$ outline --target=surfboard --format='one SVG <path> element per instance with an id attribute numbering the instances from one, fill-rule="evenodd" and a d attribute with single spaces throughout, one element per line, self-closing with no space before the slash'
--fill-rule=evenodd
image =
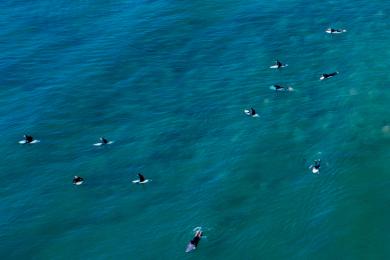
<path id="1" fill-rule="evenodd" d="M 245 108 L 244 112 L 246 115 L 254 117 L 258 117 L 260 116 L 256 113 L 255 115 L 251 115 L 251 111 L 246 109 Z"/>
<path id="2" fill-rule="evenodd" d="M 33 141 L 29 143 L 25 140 L 22 140 L 17 143 L 22 144 L 33 144 L 41 142 L 38 140 L 33 140 Z"/>
<path id="3" fill-rule="evenodd" d="M 273 65 L 269 67 L 272 69 L 278 69 L 278 65 Z M 289 67 L 288 66 L 288 64 L 284 64 L 280 67 L 279 68 Z"/>
<path id="4" fill-rule="evenodd" d="M 330 31 L 332 30 L 328 29 L 327 28 L 326 33 L 331 34 L 339 34 L 347 32 L 347 30 L 341 30 L 341 32 L 339 31 L 332 32 Z"/>
<path id="5" fill-rule="evenodd" d="M 149 182 L 153 180 L 147 179 L 142 182 L 139 181 L 141 180 L 133 180 L 132 183 L 137 184 L 144 184 Z"/>
<path id="6" fill-rule="evenodd" d="M 82 184 L 83 184 L 84 181 L 79 181 L 75 183 L 74 184 L 78 186 Z"/>
<path id="7" fill-rule="evenodd" d="M 92 144 L 95 146 L 99 146 L 106 145 L 114 143 L 114 141 L 110 141 L 106 144 L 102 143 L 98 143 Z"/>
<path id="8" fill-rule="evenodd" d="M 186 248 L 185 252 L 187 253 L 192 251 L 196 249 L 195 245 L 194 245 L 190 243 L 189 243 Z"/>
<path id="9" fill-rule="evenodd" d="M 319 173 L 319 169 L 317 169 L 314 167 L 312 167 L 312 173 L 317 174 Z"/>

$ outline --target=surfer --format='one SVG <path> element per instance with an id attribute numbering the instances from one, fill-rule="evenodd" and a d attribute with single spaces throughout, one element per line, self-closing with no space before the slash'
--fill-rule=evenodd
<path id="1" fill-rule="evenodd" d="M 337 70 L 336 72 L 335 72 L 328 74 L 326 73 L 322 74 L 321 79 L 320 77 L 321 80 L 329 78 L 334 76 L 338 74 Z"/>
<path id="2" fill-rule="evenodd" d="M 74 176 L 73 180 L 73 184 L 76 185 L 81 185 L 84 181 L 84 179 L 83 178 L 78 176 Z"/>
<path id="3" fill-rule="evenodd" d="M 102 144 L 107 144 L 110 142 L 108 140 L 103 137 L 101 137 L 100 140 Z"/>
<path id="4" fill-rule="evenodd" d="M 186 252 L 189 252 L 196 249 L 198 245 L 198 244 L 200 241 L 202 236 L 202 232 L 201 230 L 197 230 L 195 233 L 195 234 L 194 238 L 190 241 L 187 247 Z"/>
<path id="5" fill-rule="evenodd" d="M 34 140 L 32 136 L 28 135 L 24 135 L 25 143 L 32 143 Z"/>
<path id="6" fill-rule="evenodd" d="M 274 65 L 276 65 L 278 69 L 282 67 L 284 65 L 278 60 L 276 60 L 276 64 Z"/>
<path id="7" fill-rule="evenodd" d="M 139 182 L 141 183 L 145 181 L 145 178 L 142 174 L 138 173 L 139 178 Z"/>
<path id="8" fill-rule="evenodd" d="M 250 114 L 251 116 L 255 116 L 257 114 L 254 108 L 251 108 L 250 110 Z"/>
<path id="9" fill-rule="evenodd" d="M 285 88 L 279 85 L 274 85 L 275 90 L 278 91 L 282 91 L 287 90 Z"/>
<path id="10" fill-rule="evenodd" d="M 138 173 L 138 178 L 137 180 L 133 180 L 132 183 L 139 184 L 144 184 L 149 182 L 153 180 L 149 179 L 147 179 L 140 173 Z"/>
<path id="11" fill-rule="evenodd" d="M 317 160 L 315 160 L 314 163 L 311 168 L 312 168 L 312 172 L 316 174 L 318 174 L 320 169 L 320 162 L 321 160 L 319 159 Z"/>
<path id="12" fill-rule="evenodd" d="M 337 29 L 329 28 L 325 31 L 332 34 L 333 33 L 342 33 L 346 31 L 347 30 Z"/>

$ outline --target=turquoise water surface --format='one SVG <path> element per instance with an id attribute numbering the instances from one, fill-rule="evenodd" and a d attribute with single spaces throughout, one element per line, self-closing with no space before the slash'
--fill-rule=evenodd
<path id="1" fill-rule="evenodd" d="M 390 259 L 390 171 L 386 168 L 390 158 L 390 2 L 383 0 L 364 1 L 360 0 L 323 1 L 293 0 L 202 1 L 134 0 L 90 1 L 86 0 L 6 0 L 0 2 L 0 115 L 1 153 L 0 259 Z M 205 237 L 194 252 L 187 254 L 183 252 L 197 226 L 203 227 Z M 275 93 L 268 88 L 272 84 L 291 85 L 295 91 L 288 93 Z M 25 132 L 42 141 L 33 145 L 18 145 Z M 145 185 L 131 184 L 139 171 L 154 181 Z M 321 174 L 313 175 L 308 168 L 314 159 L 322 159 Z M 93 147 L 100 135 L 116 141 L 105 147 Z M 337 36 L 324 33 L 327 27 L 346 28 L 348 32 Z M 276 59 L 289 64 L 288 68 L 277 70 L 268 69 Z M 242 110 L 251 107 L 257 108 L 260 118 L 246 117 Z M 340 71 L 339 76 L 319 82 L 320 74 Z M 85 183 L 80 186 L 71 185 L 74 174 L 84 177 Z"/>

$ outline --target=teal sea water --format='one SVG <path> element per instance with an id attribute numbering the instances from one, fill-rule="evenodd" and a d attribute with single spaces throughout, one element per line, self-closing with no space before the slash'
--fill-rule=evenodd
<path id="1" fill-rule="evenodd" d="M 73 0 L 6 0 L 0 2 L 0 133 L 2 139 L 0 173 L 0 259 L 390 259 L 390 174 L 389 170 L 390 146 L 390 2 L 383 0 L 342 0 L 338 1 L 280 0 L 215 1 L 123 0 L 105 1 Z M 191 254 L 184 254 L 186 245 L 193 235 L 192 228 L 203 226 L 205 237 Z M 41 140 L 39 144 L 23 146 L 17 143 L 26 132 Z M 291 85 L 296 91 L 277 94 L 268 89 L 271 84 Z M 146 185 L 135 185 L 131 183 L 139 171 L 154 181 Z M 320 175 L 313 175 L 307 167 L 317 158 L 323 160 Z M 92 147 L 101 135 L 116 140 L 108 147 Z M 330 26 L 349 30 L 344 35 L 329 35 L 323 31 Z M 268 68 L 276 58 L 290 65 L 281 71 Z M 257 108 L 260 118 L 248 118 L 242 111 L 249 107 Z M 321 73 L 339 71 L 340 75 L 325 81 L 318 81 Z M 72 185 L 73 175 L 83 176 L 86 181 L 81 187 Z"/>

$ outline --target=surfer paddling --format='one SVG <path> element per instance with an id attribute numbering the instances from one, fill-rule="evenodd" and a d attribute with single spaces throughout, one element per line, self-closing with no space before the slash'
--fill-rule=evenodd
<path id="1" fill-rule="evenodd" d="M 347 31 L 343 29 L 339 29 L 329 28 L 326 30 L 326 33 L 333 34 L 340 34 L 345 32 Z"/>
<path id="2" fill-rule="evenodd" d="M 321 75 L 320 80 L 322 80 L 330 78 L 335 76 L 340 73 L 336 71 L 336 72 L 331 73 L 327 74 L 327 73 L 322 74 L 322 77 Z"/>
<path id="3" fill-rule="evenodd" d="M 186 252 L 188 252 L 192 251 L 196 249 L 201 239 L 202 235 L 203 234 L 201 230 L 197 230 L 195 233 L 195 234 L 193 238 L 189 243 L 186 249 Z"/>

